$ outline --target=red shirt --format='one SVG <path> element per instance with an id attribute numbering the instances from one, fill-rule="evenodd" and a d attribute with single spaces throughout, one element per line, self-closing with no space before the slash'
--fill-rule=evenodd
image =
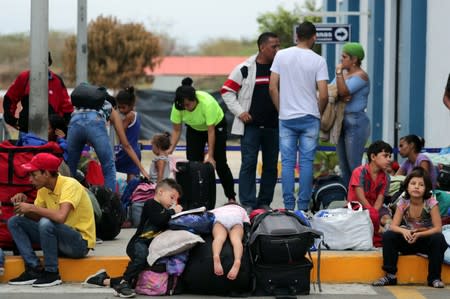
<path id="1" fill-rule="evenodd" d="M 373 206 L 378 196 L 381 194 L 384 196 L 386 195 L 388 190 L 390 179 L 388 175 L 383 171 L 379 171 L 375 181 L 371 178 L 370 171 L 370 164 L 366 164 L 358 167 L 353 170 L 349 185 L 347 199 L 349 201 L 359 201 L 355 191 L 356 187 L 362 187 L 366 198 L 369 203 Z"/>
<path id="2" fill-rule="evenodd" d="M 48 104 L 52 107 L 54 112 L 61 116 L 68 113 L 72 113 L 74 109 L 65 86 L 61 78 L 51 71 L 49 69 L 48 90 Z M 14 115 L 17 108 L 17 104 L 25 97 L 28 97 L 30 92 L 30 86 L 29 81 L 30 71 L 28 70 L 19 74 L 19 75 L 12 84 L 5 95 L 10 99 L 9 113 Z"/>

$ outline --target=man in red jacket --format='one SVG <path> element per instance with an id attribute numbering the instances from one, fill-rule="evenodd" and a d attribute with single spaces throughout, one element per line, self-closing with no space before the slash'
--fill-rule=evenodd
<path id="1" fill-rule="evenodd" d="M 3 104 L 5 122 L 23 132 L 28 132 L 29 104 L 30 83 L 29 85 L 30 70 L 22 71 L 9 88 L 4 97 Z M 70 99 L 62 78 L 57 75 L 50 70 L 48 70 L 48 92 L 49 114 L 57 114 L 64 118 L 68 124 L 73 108 Z M 19 115 L 18 120 L 15 116 L 18 103 L 20 102 L 23 108 Z M 49 51 L 48 62 L 49 68 L 53 62 Z"/>

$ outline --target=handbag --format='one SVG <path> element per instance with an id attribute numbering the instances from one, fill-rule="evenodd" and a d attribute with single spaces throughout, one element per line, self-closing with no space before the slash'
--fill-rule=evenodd
<path id="1" fill-rule="evenodd" d="M 321 114 L 321 119 L 320 130 L 326 132 L 330 131 L 335 121 L 336 115 L 336 111 L 335 104 L 337 96 L 337 88 L 335 84 L 329 84 L 328 87 L 328 95 L 329 93 L 328 103 L 322 115 Z"/>
<path id="2" fill-rule="evenodd" d="M 363 210 L 362 205 L 358 202 L 349 202 L 347 208 L 329 209 L 322 210 L 315 214 L 310 220 L 312 228 L 313 228 L 324 233 L 324 242 L 328 245 L 330 250 L 371 250 L 373 247 L 373 225 L 370 218 L 368 210 Z"/>

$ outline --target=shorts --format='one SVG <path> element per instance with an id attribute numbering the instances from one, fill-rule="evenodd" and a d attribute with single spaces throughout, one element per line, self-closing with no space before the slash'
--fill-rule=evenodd
<path id="1" fill-rule="evenodd" d="M 217 214 L 219 215 L 215 215 L 215 223 L 219 223 L 222 224 L 229 232 L 235 225 L 239 225 L 243 226 L 242 219 L 241 215 L 237 214 Z"/>

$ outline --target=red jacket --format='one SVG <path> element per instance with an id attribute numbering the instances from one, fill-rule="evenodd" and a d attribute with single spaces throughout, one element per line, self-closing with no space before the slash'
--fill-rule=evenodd
<path id="1" fill-rule="evenodd" d="M 28 131 L 28 119 L 30 86 L 29 81 L 30 71 L 28 70 L 19 74 L 19 75 L 12 84 L 5 95 L 3 104 L 5 121 L 9 124 L 15 127 L 19 126 L 20 130 L 26 132 Z M 55 113 L 69 120 L 70 116 L 74 109 L 63 81 L 59 76 L 49 70 L 48 93 L 49 113 Z M 19 121 L 15 116 L 17 106 L 20 101 L 23 108 L 19 116 Z"/>

